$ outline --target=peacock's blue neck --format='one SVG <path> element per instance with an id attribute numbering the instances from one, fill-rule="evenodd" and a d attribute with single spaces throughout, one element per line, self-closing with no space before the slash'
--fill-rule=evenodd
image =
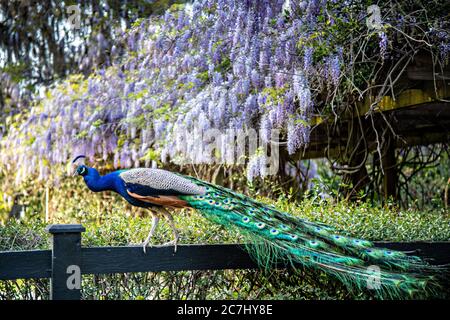
<path id="1" fill-rule="evenodd" d="M 100 175 L 96 169 L 87 167 L 87 174 L 83 176 L 85 182 L 87 186 L 90 190 L 94 192 L 109 191 L 113 191 L 119 194 L 123 197 L 129 202 L 133 205 L 141 207 L 148 207 L 152 206 L 151 204 L 138 200 L 130 196 L 127 191 L 126 187 L 123 181 L 120 177 L 120 173 L 124 170 L 120 170 L 112 172 L 103 176 Z"/>
<path id="2" fill-rule="evenodd" d="M 86 184 L 90 190 L 96 192 L 112 190 L 110 191 L 116 191 L 116 179 L 115 175 L 111 174 L 108 174 L 104 176 L 100 176 L 100 175 L 97 170 L 93 168 L 89 168 L 88 170 L 88 174 L 84 176 L 84 180 Z"/>

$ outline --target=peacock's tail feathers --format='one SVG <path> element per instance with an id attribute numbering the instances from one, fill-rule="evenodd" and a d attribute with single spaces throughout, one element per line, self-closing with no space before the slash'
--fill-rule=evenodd
<path id="1" fill-rule="evenodd" d="M 279 263 L 291 264 L 294 268 L 300 265 L 321 270 L 336 277 L 350 288 L 364 289 L 373 288 L 376 294 L 384 298 L 393 298 L 410 297 L 417 292 L 423 293 L 435 286 L 434 275 L 438 268 L 430 265 L 418 257 L 408 255 L 403 252 L 374 247 L 372 242 L 336 234 L 336 230 L 321 223 L 315 223 L 278 211 L 274 206 L 263 204 L 254 200 L 225 188 L 207 183 L 191 177 L 186 177 L 198 185 L 205 187 L 206 193 L 202 195 L 190 196 L 182 196 L 191 206 L 199 211 L 207 218 L 226 227 L 237 227 L 255 245 L 247 246 L 247 250 L 262 267 L 270 268 Z"/>

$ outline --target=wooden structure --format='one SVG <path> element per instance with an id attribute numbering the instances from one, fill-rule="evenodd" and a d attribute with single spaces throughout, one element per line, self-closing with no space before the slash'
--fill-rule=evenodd
<path id="1" fill-rule="evenodd" d="M 450 65 L 443 69 L 437 66 L 429 54 L 422 53 L 417 55 L 411 64 L 406 68 L 389 95 L 378 97 L 366 95 L 362 101 L 358 102 L 356 108 L 337 122 L 333 119 L 325 120 L 317 118 L 311 133 L 309 146 L 303 151 L 298 153 L 298 158 L 306 159 L 327 157 L 338 161 L 350 168 L 365 162 L 368 153 L 378 152 L 381 156 L 381 161 L 384 173 L 384 192 L 386 196 L 395 196 L 397 180 L 395 150 L 402 147 L 440 143 L 448 143 L 450 139 Z M 352 173 L 354 183 L 364 183 L 365 172 L 363 167 L 361 171 Z"/>
<path id="2" fill-rule="evenodd" d="M 51 225 L 46 229 L 53 235 L 52 250 L 43 250 L 0 252 L 0 280 L 5 280 L 35 278 L 51 278 L 50 298 L 58 300 L 72 300 L 81 298 L 81 278 L 83 274 L 101 274 L 139 272 L 198 270 L 249 269 L 257 269 L 258 267 L 248 254 L 242 249 L 242 245 L 235 244 L 201 245 L 180 245 L 175 254 L 172 247 L 150 247 L 145 255 L 141 246 L 131 247 L 81 247 L 81 235 L 86 229 L 81 225 Z M 396 250 L 412 251 L 417 250 L 418 255 L 432 259 L 431 263 L 440 265 L 450 263 L 450 242 L 412 242 L 408 243 L 376 242 L 375 245 Z M 287 267 L 280 264 L 279 268 Z"/>

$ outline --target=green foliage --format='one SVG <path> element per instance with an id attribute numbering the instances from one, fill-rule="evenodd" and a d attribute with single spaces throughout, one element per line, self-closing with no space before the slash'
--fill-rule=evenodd
<path id="1" fill-rule="evenodd" d="M 364 202 L 357 203 L 325 201 L 318 205 L 311 201 L 305 201 L 300 205 L 284 201 L 278 201 L 273 204 L 281 209 L 293 213 L 310 220 L 322 222 L 339 230 L 346 235 L 376 241 L 446 241 L 450 240 L 450 216 L 443 211 L 434 211 L 400 210 L 396 208 L 382 207 L 374 207 L 368 203 Z"/>
<path id="2" fill-rule="evenodd" d="M 416 150 L 416 159 L 403 159 L 404 163 L 400 177 L 400 183 L 406 182 L 401 190 L 400 195 L 402 205 L 419 209 L 426 208 L 438 210 L 445 208 L 445 199 L 446 187 L 449 182 L 450 174 L 449 176 L 450 159 L 448 151 L 442 152 L 442 149 L 447 151 L 447 147 L 434 146 L 428 149 L 423 147 L 419 150 L 426 150 L 431 154 L 436 154 L 440 152 L 440 156 L 426 163 L 423 155 L 421 161 L 417 161 L 417 155 L 421 155 Z"/>
<path id="3" fill-rule="evenodd" d="M 202 81 L 206 83 L 207 82 L 209 81 L 209 75 L 208 71 L 203 71 L 205 72 L 198 73 L 197 78 Z"/>
<path id="4" fill-rule="evenodd" d="M 228 57 L 224 57 L 221 62 L 216 66 L 214 70 L 217 72 L 221 72 L 224 73 L 230 69 L 231 65 L 231 61 Z"/>
<path id="5" fill-rule="evenodd" d="M 18 83 L 23 80 L 25 79 L 25 72 L 27 68 L 26 64 L 22 62 L 18 62 L 20 63 L 13 63 L 5 65 L 3 68 L 0 68 L 0 72 L 4 72 L 10 75 L 13 82 Z"/>

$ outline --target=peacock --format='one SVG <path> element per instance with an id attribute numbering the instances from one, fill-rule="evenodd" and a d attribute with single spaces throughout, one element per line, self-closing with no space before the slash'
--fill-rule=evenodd
<path id="1" fill-rule="evenodd" d="M 173 233 L 173 240 L 162 245 L 173 245 L 176 253 L 179 233 L 175 226 L 173 216 L 168 209 L 193 208 L 206 218 L 227 228 L 236 228 L 254 245 L 245 247 L 259 265 L 268 269 L 276 263 L 284 263 L 295 268 L 303 267 L 322 271 L 335 277 L 353 290 L 375 289 L 376 295 L 385 298 L 415 297 L 420 294 L 436 289 L 436 274 L 440 267 L 432 266 L 421 258 L 398 251 L 375 247 L 372 242 L 338 234 L 332 227 L 293 216 L 271 205 L 267 205 L 226 188 L 203 181 L 193 177 L 160 169 L 138 168 L 119 170 L 101 176 L 96 169 L 77 162 L 86 156 L 77 156 L 73 161 L 76 167 L 74 174 L 82 176 L 88 188 L 93 192 L 112 191 L 119 194 L 132 205 L 149 209 L 152 216 L 152 225 L 148 236 L 142 244 L 144 253 L 154 234 L 161 215 L 167 219 Z"/>

